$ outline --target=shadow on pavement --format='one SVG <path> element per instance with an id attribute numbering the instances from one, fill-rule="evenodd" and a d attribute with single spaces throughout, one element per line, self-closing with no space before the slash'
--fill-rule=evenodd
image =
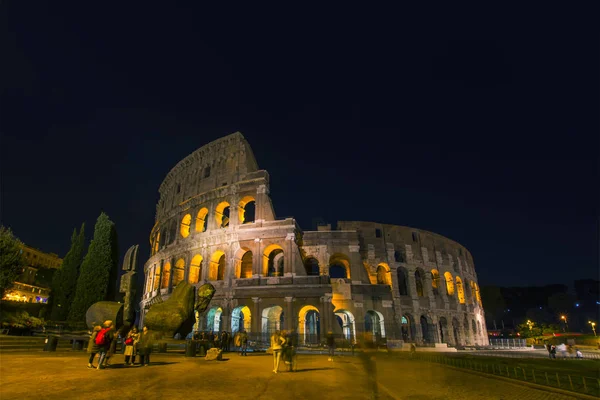
<path id="1" fill-rule="evenodd" d="M 136 364 L 132 366 L 125 365 L 124 363 L 119 363 L 121 364 L 111 364 L 108 366 L 104 368 L 107 369 L 122 369 L 135 368 L 139 368 L 143 367 L 139 364 Z M 149 367 L 156 366 L 168 365 L 173 364 L 178 364 L 175 362 L 167 362 L 162 361 L 158 362 L 152 362 L 148 365 Z"/>
<path id="2" fill-rule="evenodd" d="M 324 370 L 328 370 L 335 369 L 332 367 L 326 367 L 322 368 L 310 368 L 298 369 L 293 372 L 306 372 L 313 371 Z"/>

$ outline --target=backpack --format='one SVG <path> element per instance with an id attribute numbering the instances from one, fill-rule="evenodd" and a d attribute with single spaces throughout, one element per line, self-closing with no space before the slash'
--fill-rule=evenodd
<path id="1" fill-rule="evenodd" d="M 95 344 L 98 345 L 103 345 L 107 343 L 107 339 L 106 334 L 108 332 L 109 328 L 102 328 L 98 333 L 95 340 Z"/>

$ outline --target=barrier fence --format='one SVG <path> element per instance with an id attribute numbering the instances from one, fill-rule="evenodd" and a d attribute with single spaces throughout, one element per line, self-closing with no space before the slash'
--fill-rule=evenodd
<path id="1" fill-rule="evenodd" d="M 411 355 L 400 354 L 399 357 L 442 364 L 456 368 L 467 369 L 479 372 L 532 383 L 585 394 L 598 397 L 600 394 L 600 378 L 597 376 L 586 376 L 575 374 L 566 374 L 563 372 L 553 372 L 543 371 L 533 368 L 524 368 L 516 366 L 512 366 L 502 365 L 488 361 L 480 361 L 449 356 L 423 354 L 416 353 Z"/>
<path id="2" fill-rule="evenodd" d="M 497 338 L 499 339 L 489 339 L 490 346 L 494 348 L 506 349 L 523 348 L 527 347 L 526 339 L 503 339 Z"/>

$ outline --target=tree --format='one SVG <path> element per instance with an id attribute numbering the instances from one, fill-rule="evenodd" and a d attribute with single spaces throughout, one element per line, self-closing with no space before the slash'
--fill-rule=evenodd
<path id="1" fill-rule="evenodd" d="M 0 299 L 4 294 L 5 290 L 11 287 L 13 283 L 19 276 L 22 272 L 25 265 L 25 260 L 22 254 L 22 243 L 19 239 L 15 237 L 10 229 L 0 225 Z"/>
<path id="2" fill-rule="evenodd" d="M 72 303 L 68 319 L 74 322 L 85 322 L 85 314 L 90 306 L 99 301 L 106 300 L 109 292 L 109 285 L 114 285 L 116 282 L 110 282 L 112 276 L 117 269 L 118 261 L 117 239 L 115 225 L 105 213 L 101 213 L 96 222 L 93 239 L 90 244 L 88 251 L 81 265 L 79 276 L 74 299 Z"/>
<path id="3" fill-rule="evenodd" d="M 52 309 L 50 320 L 62 321 L 67 319 L 73 301 L 75 296 L 77 282 L 85 248 L 85 224 L 82 224 L 80 231 L 74 230 L 71 239 L 71 247 L 69 251 L 66 255 L 59 270 L 55 274 L 52 283 L 51 301 Z"/>

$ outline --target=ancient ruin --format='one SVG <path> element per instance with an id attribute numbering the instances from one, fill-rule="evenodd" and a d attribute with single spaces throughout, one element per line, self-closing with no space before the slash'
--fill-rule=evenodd
<path id="1" fill-rule="evenodd" d="M 276 329 L 297 330 L 301 344 L 321 344 L 329 329 L 351 342 L 364 336 L 392 347 L 406 348 L 411 343 L 435 349 L 451 346 L 484 345 L 488 343 L 483 310 L 472 257 L 469 251 L 458 243 L 437 234 L 413 228 L 372 222 L 340 221 L 335 228 L 321 226 L 315 231 L 304 231 L 293 218 L 277 219 L 269 193 L 269 176 L 267 171 L 259 169 L 250 146 L 241 133 L 237 132 L 203 146 L 178 163 L 167 175 L 159 188 L 160 196 L 156 211 L 156 222 L 150 234 L 151 254 L 144 267 L 145 281 L 141 305 L 141 321 L 152 304 L 168 299 L 179 285 L 189 284 L 198 288 L 210 282 L 216 290 L 207 311 L 200 316 L 196 328 L 205 331 L 238 331 L 244 328 L 254 340 L 264 340 Z"/>

